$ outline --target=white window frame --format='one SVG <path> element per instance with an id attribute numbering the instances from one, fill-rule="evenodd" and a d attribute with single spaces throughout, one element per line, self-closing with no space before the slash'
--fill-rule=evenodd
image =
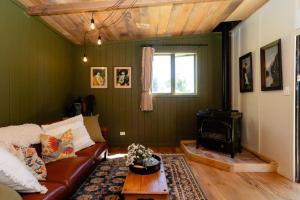
<path id="1" fill-rule="evenodd" d="M 155 97 L 177 97 L 184 96 L 182 97 L 191 96 L 198 96 L 198 83 L 197 79 L 198 75 L 198 63 L 197 61 L 198 57 L 197 52 L 190 52 L 186 51 L 188 52 L 164 52 L 154 53 L 154 57 L 156 55 L 170 55 L 171 57 L 171 92 L 169 93 L 153 93 L 152 91 L 152 95 Z M 175 72 L 175 67 L 176 69 L 175 62 L 175 55 L 178 54 L 193 54 L 194 56 L 194 92 L 192 93 L 177 93 L 175 92 L 176 86 L 175 77 L 176 79 Z"/>

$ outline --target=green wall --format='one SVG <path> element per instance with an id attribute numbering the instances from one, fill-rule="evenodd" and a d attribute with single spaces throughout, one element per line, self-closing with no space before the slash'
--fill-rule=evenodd
<path id="1" fill-rule="evenodd" d="M 0 3 L 0 95 L 0 126 L 30 122 L 36 122 L 40 123 L 49 120 L 53 120 L 63 115 L 64 110 L 66 103 L 71 99 L 70 94 L 72 83 L 72 57 L 73 45 L 61 36 L 54 32 L 37 18 L 27 16 L 22 8 L 16 3 L 6 0 L 1 0 Z"/>
<path id="2" fill-rule="evenodd" d="M 109 128 L 110 139 L 109 142 L 114 146 L 125 146 L 133 142 L 140 142 L 147 145 L 162 146 L 170 146 L 177 145 L 181 139 L 190 139 L 195 137 L 196 125 L 196 112 L 201 109 L 210 108 L 221 108 L 221 90 L 222 86 L 221 77 L 221 38 L 219 34 L 207 34 L 209 35 L 154 39 L 134 41 L 130 41 L 108 42 L 99 47 L 95 45 L 88 45 L 87 52 L 89 61 L 86 65 L 81 61 L 83 53 L 83 46 L 76 46 L 74 57 L 75 64 L 73 73 L 74 77 L 73 97 L 84 96 L 93 93 L 96 97 L 96 113 L 100 114 L 100 124 Z M 154 97 L 154 112 L 141 112 L 139 107 L 141 88 L 140 80 L 141 68 L 141 46 L 147 44 L 207 44 L 207 46 L 197 47 L 199 61 L 198 78 L 199 95 L 196 97 Z M 113 89 L 113 66 L 132 66 L 132 89 Z M 108 67 L 108 89 L 90 89 L 90 66 Z M 125 131 L 127 136 L 120 136 L 120 131 Z"/>

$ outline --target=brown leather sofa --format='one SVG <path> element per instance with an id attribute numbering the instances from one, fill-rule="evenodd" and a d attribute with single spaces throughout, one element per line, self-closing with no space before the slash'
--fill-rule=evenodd
<path id="1" fill-rule="evenodd" d="M 41 184 L 45 185 L 48 189 L 48 192 L 45 194 L 41 194 L 37 193 L 33 194 L 20 194 L 24 200 L 58 200 L 67 199 L 73 195 L 73 194 L 94 169 L 101 160 L 106 159 L 108 144 L 107 142 L 103 143 L 97 143 L 94 145 L 77 152 L 76 151 L 77 158 L 69 158 L 49 163 L 46 164 L 47 172 L 47 176 L 46 181 L 42 181 Z M 105 138 L 107 138 L 107 130 L 102 128 L 102 133 Z M 40 154 L 41 150 L 40 145 L 34 145 L 34 146 Z"/>

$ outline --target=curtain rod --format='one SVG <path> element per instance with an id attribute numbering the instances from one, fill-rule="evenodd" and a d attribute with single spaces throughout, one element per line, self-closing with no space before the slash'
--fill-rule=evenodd
<path id="1" fill-rule="evenodd" d="M 156 45 L 151 44 L 147 45 L 142 45 L 139 47 L 158 47 L 173 46 L 189 46 L 193 47 L 204 46 L 208 46 L 208 44 L 168 44 Z"/>

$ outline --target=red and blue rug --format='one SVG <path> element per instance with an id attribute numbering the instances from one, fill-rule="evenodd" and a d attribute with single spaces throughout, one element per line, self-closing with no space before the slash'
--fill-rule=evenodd
<path id="1" fill-rule="evenodd" d="M 72 199 L 77 200 L 122 200 L 123 198 L 121 194 L 122 188 L 129 168 L 125 166 L 125 160 L 124 156 L 112 155 L 105 161 L 100 164 L 86 180 L 77 191 L 73 196 Z M 169 196 L 171 200 L 206 200 L 204 193 L 200 187 L 191 170 L 185 158 L 182 154 L 163 154 L 161 155 L 165 170 L 168 185 L 169 189 Z"/>

